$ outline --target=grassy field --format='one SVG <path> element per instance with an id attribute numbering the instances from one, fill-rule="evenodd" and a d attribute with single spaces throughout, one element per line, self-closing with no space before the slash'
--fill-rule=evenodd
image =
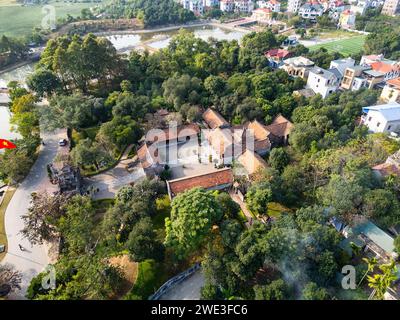
<path id="1" fill-rule="evenodd" d="M 13 3 L 15 1 L 9 0 L 0 0 L 0 36 L 4 34 L 8 36 L 23 36 L 31 33 L 32 29 L 35 27 L 40 27 L 42 19 L 48 14 L 47 11 L 42 12 L 43 6 L 40 5 L 36 6 L 23 6 Z M 80 15 L 82 9 L 94 6 L 97 3 L 71 3 L 60 1 L 50 1 L 49 4 L 55 7 L 56 20 L 58 18 L 65 17 L 69 14 L 75 17 Z"/>
<path id="2" fill-rule="evenodd" d="M 363 47 L 365 40 L 366 36 L 363 35 L 352 37 L 348 39 L 339 40 L 316 45 L 309 48 L 311 50 L 316 50 L 322 47 L 326 48 L 327 50 L 332 52 L 333 51 L 339 52 L 345 56 L 348 56 L 352 54 L 355 54 L 361 51 Z"/>
<path id="3" fill-rule="evenodd" d="M 16 190 L 14 189 L 9 189 L 6 193 L 3 200 L 1 205 L 0 206 L 0 244 L 6 245 L 6 251 L 2 253 L 0 253 L 0 261 L 3 259 L 7 251 L 7 238 L 5 230 L 4 222 L 4 218 L 5 212 L 9 203 L 11 200 Z"/>

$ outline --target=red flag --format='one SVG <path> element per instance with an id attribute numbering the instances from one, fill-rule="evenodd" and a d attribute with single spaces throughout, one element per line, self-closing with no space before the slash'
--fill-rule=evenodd
<path id="1" fill-rule="evenodd" d="M 0 149 L 6 148 L 7 149 L 12 149 L 16 148 L 16 145 L 13 143 L 9 141 L 4 139 L 0 139 Z"/>

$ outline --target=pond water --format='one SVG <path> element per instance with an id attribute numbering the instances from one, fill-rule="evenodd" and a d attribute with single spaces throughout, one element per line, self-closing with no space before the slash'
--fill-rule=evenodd
<path id="1" fill-rule="evenodd" d="M 11 71 L 3 73 L 0 74 L 0 88 L 6 88 L 8 83 L 11 81 L 17 81 L 21 83 L 21 84 L 25 84 L 26 78 L 29 74 L 33 72 L 34 67 L 34 63 L 30 63 L 28 64 L 23 66 L 15 69 Z"/>
<path id="2" fill-rule="evenodd" d="M 172 37 L 180 32 L 178 30 L 174 30 L 170 31 L 155 32 L 142 34 L 115 34 L 105 37 L 110 40 L 117 50 L 122 51 L 126 51 L 123 49 L 138 47 L 144 42 L 150 47 L 156 49 L 161 49 L 167 47 Z M 185 29 L 193 32 L 196 37 L 206 40 L 212 37 L 218 40 L 235 40 L 240 41 L 245 34 L 240 31 L 233 31 L 211 26 L 205 26 L 201 27 L 189 27 Z"/>
<path id="3" fill-rule="evenodd" d="M 10 119 L 11 115 L 8 107 L 2 106 L 0 106 L 0 138 L 9 140 L 12 139 L 20 138 L 20 135 L 16 132 L 11 131 Z"/>

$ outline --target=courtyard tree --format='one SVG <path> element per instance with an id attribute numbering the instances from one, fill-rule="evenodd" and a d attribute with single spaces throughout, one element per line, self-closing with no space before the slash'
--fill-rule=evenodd
<path id="1" fill-rule="evenodd" d="M 200 247 L 210 233 L 212 225 L 222 218 L 222 211 L 218 203 L 212 193 L 200 188 L 194 188 L 185 192 L 178 194 L 171 204 L 171 217 L 166 219 L 165 223 L 166 229 L 166 238 L 165 245 L 173 248 L 178 257 L 182 259 Z"/>

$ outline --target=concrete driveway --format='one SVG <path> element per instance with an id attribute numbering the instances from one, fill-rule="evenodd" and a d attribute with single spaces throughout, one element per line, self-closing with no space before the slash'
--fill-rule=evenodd
<path id="1" fill-rule="evenodd" d="M 32 245 L 27 239 L 23 238 L 20 232 L 25 226 L 21 217 L 27 213 L 30 203 L 30 196 L 32 192 L 45 190 L 48 184 L 47 165 L 52 162 L 57 153 L 58 148 L 58 140 L 64 136 L 64 132 L 60 131 L 54 134 L 46 134 L 42 136 L 46 146 L 42 146 L 37 160 L 26 178 L 18 187 L 6 210 L 5 217 L 5 228 L 8 240 L 8 251 L 1 264 L 10 264 L 22 273 L 23 276 L 20 290 L 9 297 L 11 299 L 24 299 L 27 288 L 32 278 L 42 271 L 49 264 L 49 258 L 47 254 L 47 247 L 44 245 Z M 19 243 L 27 250 L 21 251 L 19 247 Z"/>
<path id="2" fill-rule="evenodd" d="M 200 293 L 201 289 L 204 285 L 205 281 L 204 276 L 200 269 L 193 274 L 188 278 L 171 289 L 165 294 L 159 300 L 200 300 Z"/>
<path id="3" fill-rule="evenodd" d="M 99 190 L 92 194 L 92 198 L 97 200 L 102 199 L 109 199 L 114 198 L 117 193 L 119 189 L 126 185 L 133 183 L 141 179 L 145 178 L 145 173 L 139 162 L 129 173 L 126 166 L 134 160 L 128 159 L 128 155 L 130 151 L 133 146 L 127 148 L 122 156 L 120 161 L 117 166 L 103 173 L 84 179 L 85 188 L 88 190 Z"/>

